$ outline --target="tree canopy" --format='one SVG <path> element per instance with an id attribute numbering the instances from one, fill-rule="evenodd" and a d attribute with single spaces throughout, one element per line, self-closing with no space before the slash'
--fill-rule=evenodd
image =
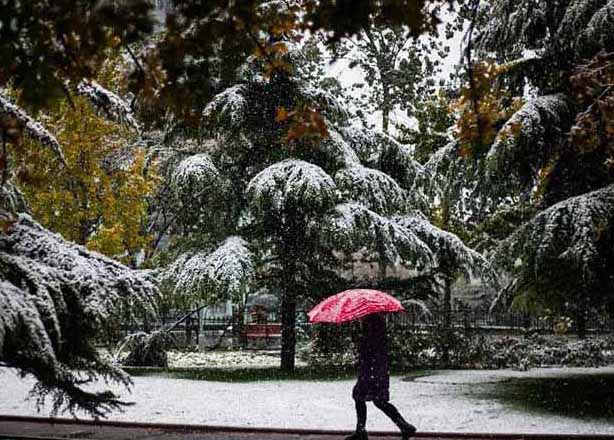
<path id="1" fill-rule="evenodd" d="M 517 209 L 530 204 L 537 213 L 498 246 L 498 253 L 513 276 L 506 292 L 519 295 L 517 302 L 529 307 L 550 306 L 569 309 L 581 322 L 588 308 L 612 302 L 610 276 L 614 262 L 611 257 L 613 220 L 608 196 L 613 179 L 611 122 L 612 94 L 612 32 L 614 5 L 612 1 L 513 2 L 502 0 L 483 4 L 475 11 L 474 47 L 480 69 L 473 73 L 489 71 L 490 77 L 473 80 L 476 87 L 464 89 L 469 118 L 461 118 L 459 125 L 465 155 L 473 157 L 481 169 L 479 194 L 495 211 L 508 208 L 511 200 Z M 513 102 L 518 103 L 513 113 L 498 111 Z M 462 136 L 473 131 L 481 136 Z M 479 113 L 486 108 L 492 109 L 489 113 Z M 474 104 L 481 100 L 490 104 Z"/>

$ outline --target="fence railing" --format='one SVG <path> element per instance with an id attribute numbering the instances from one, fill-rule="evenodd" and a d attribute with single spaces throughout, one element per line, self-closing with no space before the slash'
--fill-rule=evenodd
<path id="1" fill-rule="evenodd" d="M 467 309 L 450 311 L 449 321 L 451 328 L 467 332 L 498 334 L 519 334 L 529 329 L 548 334 L 557 331 L 557 322 L 555 318 L 547 319 L 520 313 L 503 313 L 491 314 Z M 249 345 L 246 336 L 248 323 L 237 315 L 219 316 L 204 316 L 199 312 L 173 327 L 173 333 L 179 337 L 181 345 L 198 345 L 200 338 L 221 335 L 234 338 L 241 346 Z M 390 315 L 389 319 L 392 325 L 389 331 L 394 331 L 394 327 L 424 332 L 429 332 L 444 326 L 444 314 L 434 309 L 430 315 L 410 312 Z M 187 309 L 159 314 L 156 319 L 134 321 L 123 325 L 120 332 L 122 336 L 139 331 L 151 332 L 172 326 L 187 315 Z M 587 320 L 586 331 L 590 334 L 614 333 L 614 319 L 600 316 Z M 301 311 L 296 313 L 298 325 L 308 332 L 311 325 L 307 323 L 305 311 Z M 572 333 L 576 332 L 573 320 L 565 332 Z M 268 320 L 257 324 L 266 325 L 276 325 L 280 323 Z"/>
<path id="2" fill-rule="evenodd" d="M 268 340 L 274 340 L 279 334 L 279 322 L 275 320 L 271 321 L 266 316 L 263 320 L 253 321 L 242 319 L 237 314 L 224 316 L 202 316 L 202 312 L 195 312 L 190 316 L 186 318 L 191 310 L 180 310 L 169 313 L 170 312 L 160 314 L 154 319 L 147 319 L 135 320 L 123 324 L 120 330 L 120 337 L 140 331 L 151 332 L 170 328 L 179 346 L 190 345 L 199 345 L 200 340 L 207 345 L 215 345 L 221 342 L 221 338 L 234 338 L 233 344 L 239 344 L 243 346 L 248 346 L 251 338 L 259 339 L 259 342 L 265 342 L 263 347 L 266 348 Z"/>
<path id="3" fill-rule="evenodd" d="M 479 332 L 504 333 L 508 332 L 513 333 L 523 332 L 530 329 L 543 333 L 553 333 L 557 331 L 572 333 L 577 331 L 576 324 L 572 318 L 564 319 L 557 317 L 541 317 L 520 313 L 488 313 L 471 310 L 454 310 L 450 312 L 450 326 L 453 328 Z M 444 323 L 444 312 L 433 311 L 431 315 L 406 313 L 392 315 L 390 319 L 396 324 L 405 327 L 414 327 L 418 329 L 427 329 L 431 327 L 441 327 Z M 614 319 L 609 317 L 599 315 L 590 317 L 586 322 L 586 333 L 614 333 Z"/>

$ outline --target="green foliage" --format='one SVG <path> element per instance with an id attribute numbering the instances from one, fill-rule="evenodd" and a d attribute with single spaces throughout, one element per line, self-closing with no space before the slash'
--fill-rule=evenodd
<path id="1" fill-rule="evenodd" d="M 538 336 L 530 336 L 522 338 L 501 338 L 490 341 L 490 345 L 486 351 L 487 355 L 484 360 L 485 368 L 512 368 L 523 370 L 535 367 L 557 366 L 572 367 L 597 367 L 607 365 L 610 359 L 606 353 L 611 350 L 612 344 L 611 340 L 605 339 L 591 339 L 580 341 L 575 341 L 566 339 L 550 338 Z"/>
<path id="2" fill-rule="evenodd" d="M 156 177 L 152 169 L 148 175 L 144 170 L 144 152 L 139 149 L 130 149 L 132 134 L 98 116 L 84 98 L 75 97 L 72 106 L 65 102 L 58 106 L 57 110 L 45 116 L 46 124 L 57 136 L 66 157 L 66 165 L 58 169 L 53 163 L 51 151 L 42 150 L 32 141 L 28 141 L 16 152 L 17 162 L 16 167 L 17 181 L 29 201 L 33 214 L 47 227 L 61 234 L 68 239 L 110 256 L 118 256 L 128 263 L 142 249 L 148 246 L 150 239 L 145 229 L 147 212 L 147 198 L 155 189 Z"/>
<path id="3" fill-rule="evenodd" d="M 435 39 L 431 39 L 429 43 L 420 43 L 415 37 L 410 28 L 402 27 L 377 26 L 377 17 L 374 17 L 369 25 L 357 36 L 344 41 L 335 47 L 334 56 L 350 60 L 350 67 L 359 67 L 364 75 L 364 82 L 354 84 L 351 100 L 353 105 L 359 108 L 358 115 L 365 123 L 368 115 L 376 111 L 382 111 L 382 129 L 387 134 L 392 128 L 398 129 L 404 126 L 391 126 L 390 118 L 393 111 L 400 111 L 409 116 L 413 115 L 424 96 L 433 92 L 434 84 L 433 77 L 437 70 L 439 62 L 433 52 L 446 52 L 437 43 Z"/>
<path id="4" fill-rule="evenodd" d="M 354 368 L 357 357 L 357 336 L 360 326 L 360 322 L 353 322 L 345 326 L 319 325 L 313 326 L 310 331 L 308 344 L 299 351 L 298 356 L 313 367 L 324 368 L 337 367 Z"/>
<path id="5" fill-rule="evenodd" d="M 613 346 L 612 338 L 595 338 L 584 340 L 576 340 L 566 337 L 533 335 L 519 336 L 491 336 L 469 333 L 462 331 L 451 331 L 438 327 L 423 331 L 411 328 L 390 319 L 388 331 L 388 346 L 390 366 L 392 370 L 403 371 L 407 370 L 441 368 L 498 369 L 509 368 L 524 370 L 533 368 L 559 366 L 570 367 L 596 367 L 608 365 L 612 358 L 610 352 Z M 313 366 L 327 367 L 334 366 L 351 366 L 355 362 L 356 350 L 355 339 L 359 328 L 352 326 L 332 327 L 319 326 L 310 335 L 310 342 L 301 353 L 302 358 Z M 444 362 L 444 354 L 447 350 L 449 357 Z"/>
<path id="6" fill-rule="evenodd" d="M 478 170 L 475 197 L 485 201 L 484 212 L 500 219 L 516 209 L 521 215 L 506 225 L 511 227 L 519 220 L 523 222 L 501 245 L 497 253 L 498 261 L 509 276 L 509 282 L 502 294 L 516 295 L 515 306 L 527 308 L 561 308 L 566 303 L 573 304 L 576 314 L 581 317 L 591 308 L 611 302 L 611 277 L 613 234 L 612 201 L 609 196 L 614 177 L 610 167 L 612 147 L 611 127 L 608 121 L 612 105 L 611 87 L 607 86 L 611 73 L 611 44 L 612 2 L 604 0 L 574 0 L 559 2 L 541 2 L 499 0 L 491 2 L 475 2 L 473 34 L 468 58 L 478 57 L 468 69 L 468 80 L 459 102 L 461 113 L 457 126 L 460 153 L 471 159 Z M 486 223 L 477 234 L 481 234 L 491 226 Z"/>
<path id="7" fill-rule="evenodd" d="M 596 367 L 608 365 L 612 356 L 607 354 L 612 349 L 612 341 L 608 339 L 590 339 L 578 341 L 563 338 L 535 336 L 515 337 L 506 336 L 502 337 L 477 335 L 471 335 L 458 331 L 447 334 L 442 330 L 425 333 L 397 330 L 390 339 L 390 361 L 393 368 L 460 368 L 495 369 L 510 368 L 520 370 L 543 367 Z M 443 354 L 449 346 L 449 361 L 444 363 Z"/>
<path id="8" fill-rule="evenodd" d="M 417 161 L 424 164 L 438 150 L 446 145 L 449 140 L 449 135 L 448 131 L 453 125 L 455 121 L 453 113 L 450 111 L 451 101 L 450 94 L 453 92 L 443 89 L 424 99 L 415 100 L 412 116 L 416 118 L 417 122 L 417 127 L 413 128 L 405 128 L 401 127 L 400 139 L 404 142 L 415 146 L 414 156 Z"/>
<path id="9" fill-rule="evenodd" d="M 27 104 L 39 108 L 48 104 L 50 100 L 64 95 L 67 90 L 63 82 L 67 80 L 77 84 L 82 78 L 95 78 L 106 57 L 105 53 L 108 48 L 123 46 L 140 40 L 153 30 L 153 19 L 151 15 L 151 2 L 145 0 L 104 2 L 63 0 L 50 2 L 45 0 L 3 2 L 0 7 L 0 87 L 5 87 L 9 84 L 22 92 L 21 99 Z"/>
<path id="10" fill-rule="evenodd" d="M 168 359 L 166 351 L 172 347 L 175 343 L 173 335 L 164 331 L 157 331 L 150 334 L 141 332 L 129 335 L 122 344 L 123 348 L 127 348 L 129 351 L 128 355 L 122 360 L 122 364 L 128 366 L 151 367 L 159 367 L 168 368 Z"/>

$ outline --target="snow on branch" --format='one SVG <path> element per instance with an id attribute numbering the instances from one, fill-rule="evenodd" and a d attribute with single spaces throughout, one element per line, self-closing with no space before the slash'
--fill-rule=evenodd
<path id="1" fill-rule="evenodd" d="M 438 206 L 445 200 L 449 207 L 453 211 L 456 218 L 462 218 L 468 221 L 477 213 L 486 208 L 494 200 L 489 196 L 493 185 L 483 185 L 483 164 L 481 159 L 469 159 L 460 154 L 461 146 L 457 140 L 452 140 L 432 155 L 424 166 L 424 178 L 419 180 L 418 186 L 428 195 L 429 207 Z"/>
<path id="2" fill-rule="evenodd" d="M 7 180 L 4 184 L 0 186 L 0 218 L 7 213 L 14 213 L 27 211 L 28 205 L 24 195 L 16 185 L 11 180 Z"/>
<path id="3" fill-rule="evenodd" d="M 354 122 L 353 124 L 339 128 L 339 130 L 343 137 L 347 142 L 351 148 L 358 156 L 361 162 L 370 166 L 375 166 L 379 161 L 381 155 L 383 144 L 379 136 L 376 135 L 376 132 L 365 127 L 360 123 Z"/>
<path id="4" fill-rule="evenodd" d="M 576 38 L 583 32 L 592 18 L 595 11 L 602 7 L 609 0 L 572 0 L 569 3 L 558 27 L 557 34 L 558 38 L 562 40 L 566 40 L 572 37 Z"/>
<path id="5" fill-rule="evenodd" d="M 334 204 L 336 186 L 333 180 L 324 170 L 317 166 L 304 161 L 292 159 L 287 159 L 268 167 L 255 176 L 249 183 L 247 187 L 247 193 L 253 205 L 259 210 L 270 213 L 281 213 L 288 210 L 299 211 L 325 211 Z"/>
<path id="6" fill-rule="evenodd" d="M 554 58 L 562 56 L 573 57 L 578 60 L 591 57 L 600 50 L 609 50 L 614 44 L 614 37 L 611 30 L 614 25 L 614 0 L 576 0 L 554 1 L 514 0 L 498 0 L 494 2 L 483 2 L 483 11 L 489 18 L 477 39 L 477 48 L 484 54 L 495 52 L 501 55 L 514 56 L 527 50 L 540 52 Z"/>
<path id="7" fill-rule="evenodd" d="M 507 121 L 497 136 L 487 155 L 488 173 L 492 182 L 501 181 L 501 177 L 509 178 L 511 174 L 527 186 L 532 187 L 540 169 L 545 166 L 556 151 L 550 151 L 554 146 L 558 146 L 571 125 L 572 113 L 569 102 L 564 94 L 557 94 L 537 97 L 529 101 Z"/>
<path id="8" fill-rule="evenodd" d="M 218 124 L 228 129 L 240 129 L 245 120 L 248 106 L 246 96 L 247 90 L 247 86 L 243 84 L 239 84 L 229 88 L 218 94 L 211 101 L 205 108 L 203 112 L 203 118 L 213 124 Z"/>
<path id="9" fill-rule="evenodd" d="M 286 0 L 268 0 L 259 3 L 256 7 L 256 11 L 260 14 L 264 16 L 276 16 L 273 14 L 287 13 L 289 9 L 291 3 Z"/>
<path id="10" fill-rule="evenodd" d="M 377 169 L 378 168 L 391 175 L 406 189 L 413 188 L 420 179 L 424 179 L 426 176 L 424 167 L 414 159 L 413 148 L 409 145 L 402 144 L 387 134 L 379 133 L 378 137 L 383 146 Z"/>
<path id="11" fill-rule="evenodd" d="M 140 127 L 131 108 L 129 103 L 114 93 L 98 84 L 96 81 L 84 79 L 77 86 L 77 94 L 84 96 L 88 99 L 97 112 L 112 121 L 133 129 L 138 132 Z"/>
<path id="12" fill-rule="evenodd" d="M 446 269 L 455 272 L 461 272 L 466 278 L 481 278 L 487 282 L 496 283 L 496 278 L 490 267 L 488 261 L 479 253 L 464 244 L 462 240 L 456 235 L 441 229 L 433 225 L 425 218 L 417 216 L 405 216 L 394 219 L 400 225 L 411 231 L 429 246 L 434 255 L 435 255 L 440 266 L 446 266 Z"/>
<path id="13" fill-rule="evenodd" d="M 25 111 L 1 95 L 0 96 L 0 116 L 7 115 L 11 118 L 15 119 L 18 124 L 24 129 L 27 135 L 41 143 L 42 145 L 51 149 L 58 157 L 63 164 L 65 164 L 65 159 L 60 145 L 56 138 L 40 123 L 31 118 Z"/>
<path id="14" fill-rule="evenodd" d="M 413 148 L 409 145 L 402 144 L 389 135 L 378 130 L 373 130 L 363 127 L 357 123 L 340 129 L 341 133 L 349 145 L 356 153 L 362 163 L 370 167 L 381 169 L 401 182 L 404 187 L 411 187 L 414 183 L 415 179 L 423 175 L 424 170 L 421 164 L 414 160 L 413 152 Z"/>
<path id="15" fill-rule="evenodd" d="M 220 182 L 220 173 L 211 159 L 207 154 L 202 153 L 193 155 L 181 161 L 174 170 L 171 177 L 171 187 L 174 193 L 182 200 L 196 200 L 200 197 L 215 184 Z"/>
<path id="16" fill-rule="evenodd" d="M 402 189 L 396 181 L 386 174 L 381 171 L 361 166 L 356 166 L 349 168 L 345 168 L 338 171 L 335 176 L 335 181 L 343 199 L 364 204 L 371 210 L 383 215 L 397 213 L 406 209 L 408 201 L 406 191 Z"/>
<path id="17" fill-rule="evenodd" d="M 169 290 L 176 294 L 202 299 L 211 304 L 227 300 L 237 299 L 254 277 L 253 255 L 248 246 L 247 242 L 237 235 L 227 238 L 216 250 L 209 254 L 203 252 L 182 255 L 162 273 L 160 280 L 164 290 Z"/>
<path id="18" fill-rule="evenodd" d="M 83 295 L 83 309 L 92 324 L 100 325 L 113 314 L 119 304 L 142 306 L 150 313 L 154 312 L 152 302 L 156 289 L 147 276 L 143 273 L 132 270 L 110 258 L 88 250 L 84 247 L 64 240 L 59 234 L 51 233 L 25 214 L 20 214 L 18 222 L 11 226 L 10 232 L 0 238 L 0 246 L 7 252 L 34 260 L 40 264 L 56 268 L 66 275 L 65 276 Z"/>
<path id="19" fill-rule="evenodd" d="M 611 50 L 614 46 L 614 15 L 614 0 L 610 0 L 592 16 L 585 29 L 579 35 L 577 39 L 579 45 L 584 51 L 585 56 L 591 55 L 601 50 Z"/>
<path id="20" fill-rule="evenodd" d="M 555 2 L 528 0 L 498 0 L 493 2 L 482 2 L 481 9 L 488 15 L 489 19 L 481 31 L 477 41 L 477 48 L 484 53 L 495 52 L 506 54 L 515 53 L 524 49 L 539 49 L 548 36 L 556 31 L 560 20 L 564 13 L 567 2 Z"/>
<path id="21" fill-rule="evenodd" d="M 108 258 L 66 241 L 60 236 L 45 229 L 25 214 L 21 214 L 18 218 L 0 238 L 0 360 L 24 374 L 33 374 L 38 382 L 33 392 L 41 404 L 49 394 L 52 398 L 54 413 L 61 409 L 69 411 L 82 410 L 92 416 L 102 416 L 113 410 L 125 405 L 111 391 L 87 391 L 81 387 L 99 377 L 128 386 L 131 380 L 123 372 L 99 357 L 94 344 L 109 319 L 132 314 L 140 310 L 151 315 L 157 290 L 145 274 L 130 269 Z"/>
<path id="22" fill-rule="evenodd" d="M 343 135 L 331 126 L 327 126 L 328 130 L 329 136 L 323 139 L 315 148 L 321 151 L 329 162 L 336 168 L 347 167 L 360 164 L 359 158 L 352 146 L 344 139 Z"/>
<path id="23" fill-rule="evenodd" d="M 327 119 L 338 122 L 347 121 L 349 115 L 345 106 L 331 93 L 324 89 L 310 85 L 305 83 L 300 85 L 298 89 L 298 93 L 305 101 L 314 103 Z"/>
<path id="24" fill-rule="evenodd" d="M 396 264 L 400 261 L 405 264 L 409 262 L 422 266 L 431 265 L 436 261 L 432 252 L 426 244 L 410 230 L 397 223 L 370 210 L 362 205 L 354 203 L 346 203 L 337 206 L 324 220 L 322 226 L 325 237 L 334 247 L 340 247 L 341 251 L 355 252 L 366 249 L 379 255 L 382 260 L 389 264 Z"/>
<path id="25" fill-rule="evenodd" d="M 455 175 L 450 175 L 450 171 L 454 163 L 460 159 L 459 149 L 460 149 L 459 141 L 453 140 L 433 153 L 424 165 L 424 175 L 428 177 L 421 183 L 432 198 L 437 197 L 442 197 L 445 188 L 453 181 L 457 183 L 459 179 L 463 179 L 468 177 L 456 172 Z"/>
<path id="26" fill-rule="evenodd" d="M 441 176 L 445 174 L 451 162 L 455 160 L 460 156 L 459 151 L 459 141 L 453 140 L 433 153 L 425 164 L 424 167 L 426 172 L 431 176 Z"/>
<path id="27" fill-rule="evenodd" d="M 614 184 L 595 191 L 562 201 L 541 212 L 515 232 L 498 247 L 497 254 L 498 259 L 506 269 L 515 274 L 515 283 L 519 289 L 540 286 L 546 289 L 559 287 L 568 289 L 570 285 L 560 287 L 561 281 L 569 283 L 569 279 L 563 277 L 571 277 L 577 288 L 581 288 L 587 295 L 597 292 L 602 292 L 604 280 L 608 285 L 605 290 L 610 292 L 614 286 L 611 275 L 612 268 L 611 263 L 614 232 Z"/>

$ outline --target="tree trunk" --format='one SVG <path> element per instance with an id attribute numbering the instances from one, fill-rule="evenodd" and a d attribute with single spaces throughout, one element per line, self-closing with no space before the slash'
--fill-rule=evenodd
<path id="1" fill-rule="evenodd" d="M 295 333 L 296 315 L 296 305 L 293 292 L 285 292 L 282 300 L 281 309 L 281 322 L 282 326 L 281 339 L 281 371 L 293 371 L 295 366 L 295 349 L 296 337 Z"/>
<path id="2" fill-rule="evenodd" d="M 446 258 L 444 258 L 443 263 L 441 267 L 444 278 L 443 318 L 443 333 L 444 341 L 442 357 L 442 361 L 445 367 L 449 367 L 450 363 L 450 354 L 452 331 L 452 318 L 451 314 L 452 304 L 451 286 L 452 282 L 452 271 L 448 264 L 446 264 Z M 448 231 L 450 224 L 450 209 L 448 193 L 446 192 L 442 201 L 442 229 Z"/>
<path id="3" fill-rule="evenodd" d="M 579 339 L 586 339 L 586 309 L 583 304 L 580 304 L 577 309 L 575 319 L 576 317 L 576 324 L 577 334 Z"/>
<path id="4" fill-rule="evenodd" d="M 387 269 L 386 262 L 382 261 L 381 261 L 379 263 L 379 272 L 380 280 L 385 280 L 386 278 L 387 273 Z"/>
<path id="5" fill-rule="evenodd" d="M 446 272 L 444 280 L 443 316 L 443 335 L 444 341 L 442 349 L 442 362 L 445 368 L 450 366 L 450 351 L 452 327 L 451 324 L 451 280 Z"/>
<path id="6" fill-rule="evenodd" d="M 300 261 L 300 242 L 298 239 L 301 228 L 300 222 L 292 215 L 288 215 L 286 220 L 285 229 L 282 235 L 283 238 L 280 244 L 282 268 L 281 281 L 282 294 L 281 307 L 281 362 L 280 367 L 282 371 L 293 371 L 295 366 L 295 354 L 296 336 L 295 332 L 296 316 L 296 300 L 298 291 L 297 280 L 297 261 Z"/>
<path id="7" fill-rule="evenodd" d="M 382 128 L 384 133 L 388 134 L 389 130 L 389 119 L 391 110 L 390 101 L 390 92 L 388 87 L 385 84 L 383 87 L 383 94 L 382 117 Z"/>

